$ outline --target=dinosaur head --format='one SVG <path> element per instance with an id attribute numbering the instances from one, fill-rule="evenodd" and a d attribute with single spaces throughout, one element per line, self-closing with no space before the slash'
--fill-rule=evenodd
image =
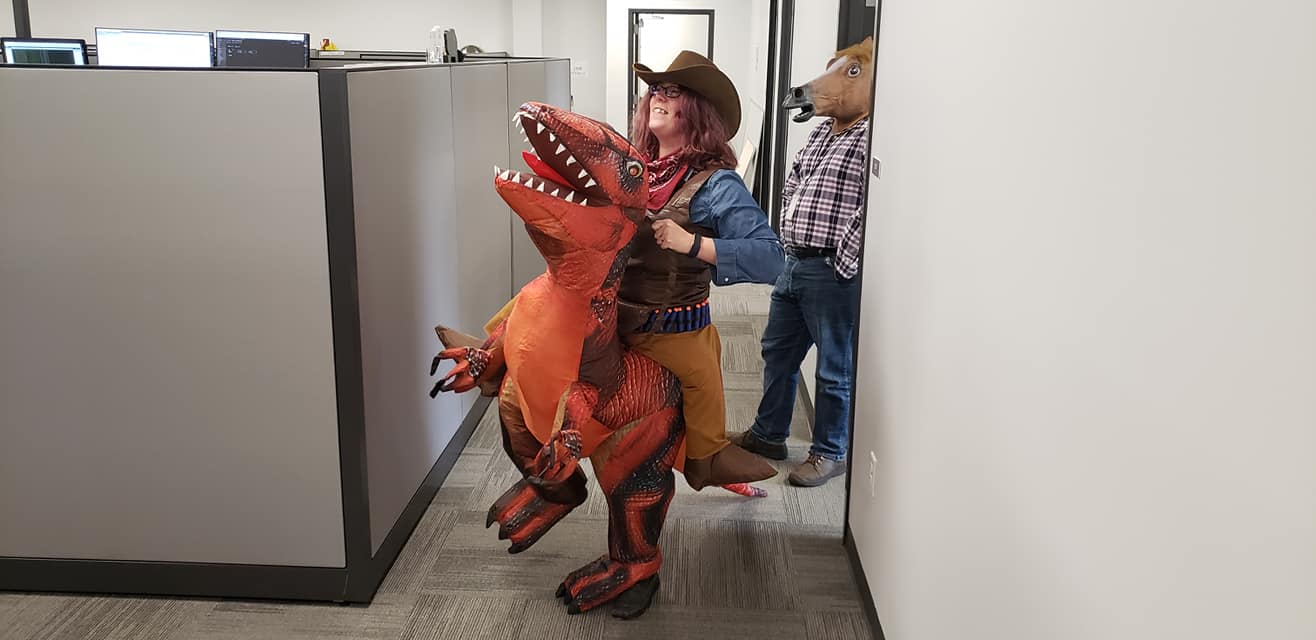
<path id="1" fill-rule="evenodd" d="M 524 222 L 528 233 L 545 259 L 550 271 L 563 286 L 584 290 L 601 286 L 620 251 L 629 244 L 644 213 L 648 195 L 648 177 L 643 155 L 611 127 L 578 114 L 532 101 L 521 106 L 513 120 L 524 133 L 533 150 L 523 154 L 533 173 L 526 174 L 496 168 L 495 187 L 499 194 Z"/>

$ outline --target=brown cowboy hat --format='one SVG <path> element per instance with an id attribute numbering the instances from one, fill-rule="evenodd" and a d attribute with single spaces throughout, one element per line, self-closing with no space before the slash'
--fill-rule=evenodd
<path id="1" fill-rule="evenodd" d="M 664 72 L 657 72 L 645 65 L 636 63 L 633 67 L 637 75 L 650 85 L 664 82 L 677 84 L 695 91 L 709 100 L 726 125 L 729 138 L 734 137 L 739 128 L 741 118 L 740 101 L 735 87 L 731 80 L 707 58 L 693 51 L 682 50 Z"/>

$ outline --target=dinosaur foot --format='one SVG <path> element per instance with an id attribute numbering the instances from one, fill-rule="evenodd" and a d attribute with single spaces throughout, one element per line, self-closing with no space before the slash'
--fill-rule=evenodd
<path id="1" fill-rule="evenodd" d="M 496 522 L 500 524 L 498 536 L 500 540 L 510 540 L 509 553 L 516 554 L 529 548 L 580 503 L 559 503 L 545 500 L 526 480 L 522 478 L 490 507 L 486 523 L 486 528 Z"/>
<path id="2" fill-rule="evenodd" d="M 606 555 L 568 575 L 557 591 L 557 597 L 562 599 L 571 615 L 579 614 L 609 603 L 613 603 L 612 615 L 622 619 L 632 619 L 641 615 L 649 608 L 659 588 L 658 570 L 659 564 L 657 560 L 644 563 L 626 563 L 613 561 Z"/>

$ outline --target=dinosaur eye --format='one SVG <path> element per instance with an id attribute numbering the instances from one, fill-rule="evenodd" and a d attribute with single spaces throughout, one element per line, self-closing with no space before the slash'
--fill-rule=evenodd
<path id="1" fill-rule="evenodd" d="M 632 177 L 638 178 L 643 172 L 643 166 L 640 162 L 632 160 L 627 163 L 626 168 L 628 174 Z"/>
<path id="2" fill-rule="evenodd" d="M 850 66 L 847 72 L 848 76 L 853 78 L 859 76 L 861 72 L 861 67 L 857 64 Z"/>

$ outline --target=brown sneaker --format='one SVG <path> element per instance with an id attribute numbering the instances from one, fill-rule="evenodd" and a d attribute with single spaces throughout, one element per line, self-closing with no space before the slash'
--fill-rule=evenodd
<path id="1" fill-rule="evenodd" d="M 783 461 L 788 458 L 789 452 L 786 442 L 778 443 L 771 443 L 756 436 L 750 430 L 729 437 L 731 441 L 736 445 L 750 452 L 769 459 Z"/>
<path id="2" fill-rule="evenodd" d="M 815 487 L 823 485 L 832 478 L 846 473 L 846 466 L 844 461 L 833 461 L 811 453 L 805 462 L 794 468 L 788 476 L 788 481 L 793 485 L 803 487 Z"/>

